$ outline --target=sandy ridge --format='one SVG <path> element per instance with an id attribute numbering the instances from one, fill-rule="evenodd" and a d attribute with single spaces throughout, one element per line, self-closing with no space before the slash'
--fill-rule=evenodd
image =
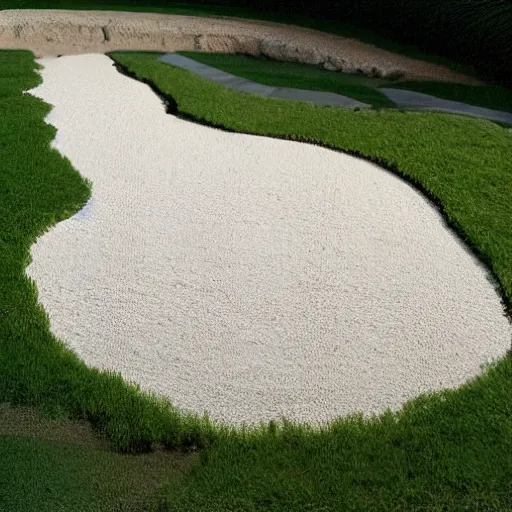
<path id="1" fill-rule="evenodd" d="M 237 52 L 253 55 L 261 54 L 275 59 L 321 65 L 327 69 L 386 76 L 393 73 L 402 73 L 406 79 L 430 79 L 474 83 L 478 81 L 465 75 L 435 64 L 419 61 L 383 50 L 359 41 L 300 27 L 232 18 L 206 18 L 148 13 L 96 11 L 33 10 L 0 10 L 0 48 L 30 49 L 39 57 L 87 53 L 102 53 L 115 50 L 143 50 L 168 52 L 196 50 L 214 52 Z"/>

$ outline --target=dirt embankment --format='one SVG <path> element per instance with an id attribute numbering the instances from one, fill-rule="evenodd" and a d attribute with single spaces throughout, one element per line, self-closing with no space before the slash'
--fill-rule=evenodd
<path id="1" fill-rule="evenodd" d="M 84 208 L 40 237 L 31 249 L 32 261 L 26 272 L 37 284 L 40 302 L 49 316 L 52 332 L 92 367 L 115 371 L 149 391 L 168 398 L 181 410 L 208 411 L 211 419 L 232 425 L 253 424 L 283 417 L 300 422 L 323 423 L 354 412 L 370 414 L 399 409 L 405 401 L 424 392 L 457 387 L 481 372 L 481 365 L 502 357 L 510 347 L 511 328 L 487 273 L 446 226 L 436 209 L 402 180 L 366 161 L 310 144 L 216 130 L 167 115 L 158 97 L 145 85 L 118 73 L 107 56 L 95 54 L 41 59 L 43 82 L 29 93 L 54 106 L 48 120 L 59 133 L 53 145 L 93 186 L 92 197 Z"/>
<path id="2" fill-rule="evenodd" d="M 199 51 L 232 53 L 237 52 L 252 55 L 264 55 L 274 59 L 320 65 L 327 69 L 381 76 L 400 74 L 407 79 L 427 79 L 473 83 L 478 81 L 465 75 L 435 64 L 420 61 L 386 51 L 358 41 L 299 27 L 239 19 L 211 18 L 143 13 L 99 11 L 29 10 L 0 10 L 0 48 L 31 49 L 38 57 L 86 53 L 106 52 L 116 50 L 144 50 L 164 52 L 187 51 Z"/>

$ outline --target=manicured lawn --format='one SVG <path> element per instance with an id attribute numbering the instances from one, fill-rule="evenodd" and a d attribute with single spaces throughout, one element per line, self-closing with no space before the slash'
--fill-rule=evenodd
<path id="1" fill-rule="evenodd" d="M 497 110 L 512 112 L 512 91 L 502 87 L 489 85 L 480 86 L 430 81 L 399 81 L 366 76 L 359 74 L 351 74 L 328 71 L 316 66 L 276 61 L 270 59 L 218 53 L 217 54 L 197 52 L 179 52 L 183 55 L 208 65 L 261 84 L 332 92 L 344 95 L 369 104 L 376 108 L 394 108 L 395 104 L 377 89 L 381 87 L 401 88 L 432 95 L 441 98 Z"/>
<path id="2" fill-rule="evenodd" d="M 228 511 L 506 510 L 512 508 L 512 358 L 504 358 L 462 389 L 417 398 L 396 415 L 385 414 L 370 421 L 356 418 L 340 420 L 319 431 L 287 424 L 242 431 L 214 429 L 206 420 L 184 416 L 165 401 L 143 394 L 118 376 L 89 369 L 50 333 L 48 319 L 37 303 L 37 290 L 24 274 L 33 240 L 57 221 L 70 217 L 89 198 L 90 186 L 49 144 L 56 131 L 42 121 L 51 107 L 21 91 L 39 83 L 29 52 L 0 52 L 0 77 L 16 77 L 18 85 L 0 85 L 0 276 L 0 401 L 36 407 L 53 416 L 89 420 L 115 448 L 126 451 L 145 451 L 155 442 L 174 447 L 201 449 L 199 458 L 182 477 L 175 472 L 178 456 L 170 458 L 171 473 L 158 472 L 158 455 L 124 456 L 85 443 L 70 448 L 66 441 L 0 432 L 0 510 L 55 510 L 57 501 L 63 510 L 81 510 L 77 503 L 98 503 L 115 510 L 130 510 L 134 502 L 121 501 L 120 495 L 145 497 L 139 485 L 148 478 L 160 479 L 162 488 L 148 486 L 148 507 L 157 502 L 149 497 L 167 495 L 167 504 L 159 510 L 190 511 Z M 420 187 L 443 207 L 446 219 L 465 237 L 498 278 L 504 300 L 512 300 L 512 131 L 487 121 L 434 113 L 407 113 L 391 110 L 371 111 L 322 108 L 300 103 L 265 99 L 232 91 L 181 70 L 156 61 L 156 54 L 116 53 L 114 59 L 173 98 L 181 116 L 232 130 L 309 141 L 361 155 L 385 165 Z M 137 481 L 142 457 L 148 457 L 151 469 Z M 88 471 L 96 472 L 88 482 Z"/>
<path id="3" fill-rule="evenodd" d="M 12 512 L 54 512 L 58 510 L 88 512 L 110 512 L 114 511 L 156 512 L 160 504 L 165 501 L 165 494 L 159 490 L 161 482 L 171 479 L 178 480 L 185 469 L 195 462 L 197 455 L 182 455 L 167 451 L 133 457 L 109 451 L 104 440 L 94 434 L 86 422 L 45 419 L 31 409 L 0 407 L 0 510 Z"/>

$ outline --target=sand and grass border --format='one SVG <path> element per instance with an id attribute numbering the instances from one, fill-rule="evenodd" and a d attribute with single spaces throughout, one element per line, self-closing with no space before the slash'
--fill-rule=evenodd
<path id="1" fill-rule="evenodd" d="M 385 414 L 372 420 L 344 419 L 318 430 L 286 423 L 272 423 L 259 429 L 216 429 L 206 419 L 184 416 L 166 402 L 140 392 L 135 386 L 129 386 L 118 376 L 88 368 L 49 332 L 47 316 L 37 304 L 37 290 L 24 274 L 30 247 L 34 239 L 55 223 L 74 214 L 89 197 L 89 187 L 67 161 L 48 147 L 56 132 L 43 121 L 51 107 L 21 92 L 37 84 L 34 60 L 28 52 L 12 52 L 9 58 L 16 59 L 0 67 L 4 73 L 18 61 L 24 78 L 0 98 L 6 121 L 1 128 L 0 162 L 10 162 L 1 170 L 6 198 L 1 204 L 0 245 L 3 267 L 0 333 L 0 401 L 37 407 L 52 415 L 86 419 L 107 436 L 117 450 L 128 452 L 147 451 L 156 442 L 171 448 L 197 449 L 209 446 L 208 455 L 189 481 L 188 489 L 200 488 L 202 492 L 185 494 L 173 489 L 176 503 L 186 506 L 218 502 L 227 491 L 225 485 L 238 473 L 230 492 L 245 493 L 252 500 L 248 487 L 250 474 L 253 487 L 272 485 L 284 492 L 283 481 L 275 478 L 285 468 L 300 467 L 306 452 L 323 464 L 311 478 L 339 475 L 336 457 L 329 463 L 321 446 L 328 447 L 330 454 L 343 453 L 343 471 L 368 471 L 386 489 L 376 465 L 388 467 L 389 478 L 400 476 L 414 466 L 417 474 L 432 474 L 422 485 L 432 486 L 432 478 L 447 479 L 452 470 L 471 484 L 473 474 L 488 485 L 489 498 L 507 505 L 503 480 L 493 478 L 494 472 L 508 469 L 507 449 L 512 440 L 509 432 L 512 367 L 511 357 L 507 357 L 458 390 L 442 392 L 412 400 L 396 415 Z M 231 130 L 244 131 L 244 119 L 237 119 L 234 112 L 246 112 L 248 107 L 261 114 L 245 131 L 323 144 L 371 159 L 407 178 L 442 207 L 446 220 L 456 227 L 499 280 L 503 299 L 510 309 L 512 294 L 512 274 L 509 199 L 503 191 L 510 190 L 511 132 L 488 122 L 438 114 L 340 112 L 336 125 L 329 109 L 318 109 L 320 116 L 312 116 L 308 106 L 290 105 L 285 120 L 269 111 L 264 99 L 252 99 L 249 106 L 225 92 L 210 87 L 183 71 L 163 71 L 135 53 L 114 56 L 122 65 L 170 97 L 183 116 Z M 434 452 L 439 459 L 439 473 L 432 473 L 428 461 Z M 403 458 L 407 454 L 408 464 L 385 466 L 390 457 Z M 305 499 L 299 486 L 294 491 L 300 504 Z M 355 481 L 342 484 L 352 490 L 361 485 Z M 449 498 L 458 490 L 440 489 Z M 379 127 L 380 137 L 367 136 Z M 408 480 L 408 485 L 419 485 L 418 480 Z M 457 445 L 461 457 L 452 456 Z M 281 118 L 286 125 L 271 124 Z M 472 496 L 466 487 L 462 496 Z"/>

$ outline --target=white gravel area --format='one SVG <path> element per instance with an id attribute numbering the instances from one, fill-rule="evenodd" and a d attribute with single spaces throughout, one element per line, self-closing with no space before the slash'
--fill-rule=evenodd
<path id="1" fill-rule="evenodd" d="M 93 185 L 92 198 L 82 211 L 51 229 L 34 244 L 28 274 L 38 283 L 39 299 L 50 316 L 52 331 L 91 366 L 117 371 L 146 390 L 167 396 L 182 409 L 209 413 L 214 420 L 233 424 L 252 423 L 282 417 L 315 423 L 357 411 L 368 414 L 398 408 L 408 399 L 427 391 L 456 387 L 480 373 L 482 365 L 504 355 L 511 343 L 511 329 L 489 275 L 445 225 L 440 215 L 418 192 L 392 174 L 366 161 L 312 145 L 219 131 L 168 116 L 157 96 L 145 85 L 119 74 L 107 56 L 93 54 L 41 59 L 43 84 L 30 92 L 55 106 L 46 120 L 58 129 L 54 145 Z"/>

